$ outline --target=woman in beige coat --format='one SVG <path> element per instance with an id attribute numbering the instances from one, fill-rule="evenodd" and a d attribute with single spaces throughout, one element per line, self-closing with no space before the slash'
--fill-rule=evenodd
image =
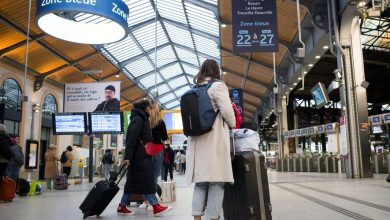
<path id="1" fill-rule="evenodd" d="M 58 175 L 58 170 L 57 161 L 59 161 L 59 157 L 56 153 L 55 150 L 56 146 L 52 144 L 50 144 L 50 145 L 47 152 L 45 154 L 45 178 L 47 181 L 47 189 L 50 190 L 52 189 L 52 182 Z"/>
<path id="2" fill-rule="evenodd" d="M 205 84 L 214 81 L 208 90 L 209 95 L 214 108 L 215 112 L 220 111 L 218 115 L 211 131 L 200 136 L 188 137 L 187 160 L 187 169 L 186 176 L 188 184 L 195 183 L 192 206 L 192 214 L 195 220 L 200 220 L 201 216 L 205 215 L 212 219 L 218 219 L 221 212 L 224 192 L 224 186 L 227 182 L 232 183 L 234 182 L 231 163 L 229 132 L 229 128 L 235 128 L 235 118 L 234 113 L 230 99 L 228 89 L 225 83 L 221 81 L 215 81 L 220 79 L 220 74 L 219 67 L 216 61 L 208 59 L 203 64 L 198 74 L 194 79 L 194 84 Z"/>

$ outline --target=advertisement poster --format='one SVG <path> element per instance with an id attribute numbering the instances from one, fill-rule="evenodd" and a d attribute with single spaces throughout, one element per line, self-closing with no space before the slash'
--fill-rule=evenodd
<path id="1" fill-rule="evenodd" d="M 237 107 L 243 117 L 244 108 L 243 103 L 244 103 L 243 96 L 243 90 L 241 89 L 229 89 L 230 97 L 232 101 Z"/>
<path id="2" fill-rule="evenodd" d="M 278 43 L 277 10 L 276 5 L 276 0 L 266 0 L 268 1 L 260 0 L 234 0 L 232 3 L 232 23 L 233 45 L 233 49 L 234 53 L 249 52 L 278 52 L 279 48 Z"/>
<path id="3" fill-rule="evenodd" d="M 340 125 L 340 151 L 341 155 L 345 155 L 344 156 L 348 154 L 347 138 L 346 133 L 346 126 L 344 125 Z"/>
<path id="4" fill-rule="evenodd" d="M 85 112 L 116 111 L 120 111 L 120 84 L 119 80 L 114 82 L 108 82 L 86 83 L 76 83 L 66 84 L 64 91 L 64 112 Z"/>

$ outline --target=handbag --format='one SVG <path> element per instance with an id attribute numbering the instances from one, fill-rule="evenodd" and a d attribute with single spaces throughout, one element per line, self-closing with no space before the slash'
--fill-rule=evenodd
<path id="1" fill-rule="evenodd" d="M 145 148 L 145 153 L 149 156 L 153 156 L 163 151 L 164 147 L 164 145 L 162 144 L 156 144 L 152 142 L 151 142 L 144 144 Z"/>

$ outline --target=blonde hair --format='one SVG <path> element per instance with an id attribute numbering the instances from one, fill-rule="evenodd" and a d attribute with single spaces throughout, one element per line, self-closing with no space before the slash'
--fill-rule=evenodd
<path id="1" fill-rule="evenodd" d="M 157 102 L 155 102 L 152 106 L 150 113 L 150 125 L 152 129 L 156 127 L 159 123 L 160 119 L 160 110 L 159 106 Z"/>

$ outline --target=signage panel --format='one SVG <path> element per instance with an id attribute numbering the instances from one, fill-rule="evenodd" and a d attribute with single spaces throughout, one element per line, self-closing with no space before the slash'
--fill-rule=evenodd
<path id="1" fill-rule="evenodd" d="M 286 133 L 285 131 L 283 135 L 285 139 L 288 139 L 289 137 L 289 132 L 287 130 Z"/>
<path id="2" fill-rule="evenodd" d="M 229 90 L 231 101 L 236 105 L 240 112 L 243 117 L 244 109 L 243 92 L 243 90 L 241 89 L 232 89 L 230 90 Z"/>
<path id="3" fill-rule="evenodd" d="M 295 130 L 291 130 L 293 131 L 289 131 L 289 138 L 292 138 L 296 136 L 295 134 Z"/>
<path id="4" fill-rule="evenodd" d="M 325 133 L 325 129 L 323 125 L 319 126 L 317 126 L 317 132 L 318 134 L 322 134 Z"/>
<path id="5" fill-rule="evenodd" d="M 232 23 L 233 45 L 233 49 L 234 53 L 249 52 L 278 52 L 279 48 L 278 43 L 277 11 L 276 4 L 276 0 L 234 0 L 232 3 Z"/>
<path id="6" fill-rule="evenodd" d="M 298 130 L 295 130 L 296 137 L 301 137 L 302 135 L 302 130 L 300 129 L 296 129 Z"/>
<path id="7" fill-rule="evenodd" d="M 308 131 L 309 135 L 313 135 L 316 134 L 316 128 L 314 127 L 310 127 L 312 128 L 308 128 Z"/>
<path id="8" fill-rule="evenodd" d="M 373 125 L 381 125 L 382 123 L 382 119 L 381 115 L 374 115 L 376 116 L 371 116 L 370 118 L 372 126 Z"/>
<path id="9" fill-rule="evenodd" d="M 308 136 L 308 128 L 305 128 L 301 130 L 302 136 Z"/>
<path id="10" fill-rule="evenodd" d="M 385 114 L 384 117 L 384 123 L 390 123 L 390 114 Z"/>

